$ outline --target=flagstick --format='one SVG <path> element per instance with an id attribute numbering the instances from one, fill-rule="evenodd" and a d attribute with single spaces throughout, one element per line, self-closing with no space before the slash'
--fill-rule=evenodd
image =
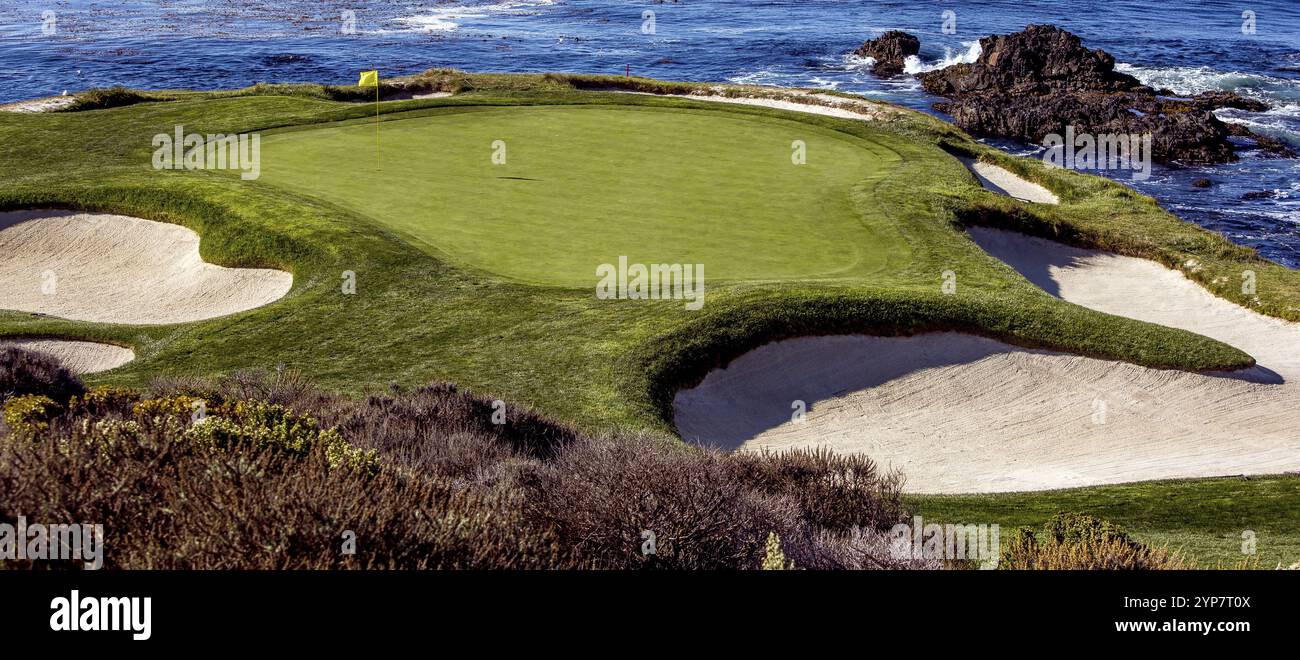
<path id="1" fill-rule="evenodd" d="M 380 146 L 379 121 L 379 116 L 380 112 L 379 107 L 380 99 L 378 75 L 376 75 L 376 120 L 375 124 L 376 144 L 377 170 L 382 170 Z"/>

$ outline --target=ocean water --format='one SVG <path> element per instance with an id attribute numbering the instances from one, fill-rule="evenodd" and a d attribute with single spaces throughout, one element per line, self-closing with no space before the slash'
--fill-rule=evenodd
<path id="1" fill-rule="evenodd" d="M 1188 94 L 1209 90 L 1233 90 L 1271 104 L 1267 113 L 1221 111 L 1221 116 L 1300 147 L 1300 1 L 1252 0 L 1248 3 L 1111 0 L 868 1 L 864 0 L 690 0 L 651 2 L 588 0 L 475 0 L 418 2 L 402 0 L 155 0 L 5 0 L 0 6 L 0 103 L 114 84 L 143 88 L 232 88 L 260 81 L 354 83 L 357 70 L 379 68 L 383 75 L 402 75 L 441 65 L 475 71 L 624 73 L 667 79 L 820 87 L 860 93 L 931 112 L 933 101 L 913 79 L 882 81 L 871 76 L 868 64 L 846 53 L 887 29 L 902 29 L 922 38 L 922 54 L 907 69 L 920 72 L 975 58 L 980 36 L 1017 30 L 1030 23 L 1053 23 L 1081 35 L 1086 45 L 1113 53 L 1123 70 L 1152 85 Z M 1140 182 L 1121 172 L 1114 177 L 1158 199 L 1169 210 L 1291 267 L 1300 267 L 1300 162 L 1246 153 L 1239 162 L 1207 168 L 1156 169 L 1151 179 Z M 1035 154 L 1034 145 L 995 143 L 1015 153 Z M 1205 176 L 1216 183 L 1208 189 L 1193 188 L 1191 182 Z M 1253 31 L 1243 31 L 1245 10 L 1253 12 Z M 647 11 L 654 13 L 654 31 L 647 30 Z M 944 30 L 945 11 L 951 11 L 950 30 Z"/>

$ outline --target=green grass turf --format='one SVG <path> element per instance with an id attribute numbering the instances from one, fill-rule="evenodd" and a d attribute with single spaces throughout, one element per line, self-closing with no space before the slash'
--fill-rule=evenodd
<path id="1" fill-rule="evenodd" d="M 907 262 L 909 248 L 887 217 L 887 198 L 859 206 L 850 198 L 854 188 L 872 186 L 899 166 L 899 154 L 877 142 L 787 119 L 723 112 L 631 106 L 545 106 L 522 108 L 449 108 L 433 115 L 384 123 L 377 159 L 375 127 L 365 121 L 266 135 L 262 146 L 262 181 L 336 203 L 392 228 L 448 260 L 525 282 L 584 288 L 596 286 L 596 266 L 626 256 L 631 263 L 703 264 L 708 281 L 867 277 L 891 264 Z M 808 162 L 792 163 L 792 142 L 804 142 Z M 504 162 L 493 162 L 494 144 L 504 144 Z"/>
<path id="2" fill-rule="evenodd" d="M 1023 526 L 1039 529 L 1054 513 L 1065 511 L 1085 512 L 1120 524 L 1144 542 L 1173 549 L 1196 561 L 1198 568 L 1235 567 L 1248 558 L 1242 551 L 1243 532 L 1253 532 L 1257 554 L 1247 566 L 1270 569 L 1300 561 L 1300 476 L 1274 476 L 1264 477 L 1160 481 L 1042 492 L 979 495 L 911 496 L 906 499 L 929 522 L 961 524 L 1001 524 L 1003 540 L 1010 539 L 1014 529 Z"/>

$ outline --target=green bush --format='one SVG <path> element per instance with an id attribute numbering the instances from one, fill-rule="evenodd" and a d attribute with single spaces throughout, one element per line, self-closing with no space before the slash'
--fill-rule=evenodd
<path id="1" fill-rule="evenodd" d="M 258 402 L 239 401 L 216 407 L 209 416 L 197 421 L 184 433 L 184 437 L 199 447 L 222 451 L 240 447 L 275 450 L 298 456 L 305 456 L 315 448 L 323 451 L 331 468 L 348 467 L 359 471 L 374 473 L 379 469 L 377 454 L 374 450 L 363 451 L 350 445 L 333 429 L 321 430 L 313 417 L 296 414 L 283 406 Z"/>
<path id="2" fill-rule="evenodd" d="M 142 398 L 138 392 L 126 388 L 114 387 L 97 387 L 71 399 L 69 403 L 69 409 L 96 415 L 101 415 L 112 412 L 121 412 L 130 411 Z"/>
<path id="3" fill-rule="evenodd" d="M 1166 548 L 1153 548 L 1132 539 L 1116 525 L 1108 521 L 1084 514 L 1067 512 L 1057 514 L 1045 524 L 1041 540 L 1032 529 L 1021 527 L 1003 549 L 998 568 L 1013 570 L 1179 570 L 1193 567 L 1191 563 Z"/>
<path id="4" fill-rule="evenodd" d="M 53 400 L 43 395 L 24 395 L 11 398 L 4 404 L 3 417 L 5 423 L 14 437 L 25 440 L 35 440 L 42 434 L 49 430 L 51 421 L 61 410 L 59 405 Z"/>
<path id="5" fill-rule="evenodd" d="M 1055 542 L 1063 544 L 1117 539 L 1125 543 L 1136 544 L 1119 525 L 1090 515 L 1074 512 L 1062 512 L 1053 516 L 1044 526 L 1044 534 Z"/>

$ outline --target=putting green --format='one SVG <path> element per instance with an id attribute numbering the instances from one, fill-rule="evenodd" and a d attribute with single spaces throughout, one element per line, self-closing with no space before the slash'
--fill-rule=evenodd
<path id="1" fill-rule="evenodd" d="M 454 107 L 430 114 L 386 121 L 381 125 L 382 165 L 376 164 L 375 126 L 361 121 L 265 135 L 262 145 L 262 181 L 339 204 L 396 230 L 423 248 L 469 266 L 530 283 L 580 287 L 595 286 L 597 267 L 626 255 L 630 263 L 703 264 L 709 280 L 760 280 L 867 276 L 907 256 L 907 246 L 870 190 L 900 162 L 887 146 L 802 122 L 719 110 L 617 106 Z M 806 164 L 792 163 L 796 139 L 806 144 Z"/>

